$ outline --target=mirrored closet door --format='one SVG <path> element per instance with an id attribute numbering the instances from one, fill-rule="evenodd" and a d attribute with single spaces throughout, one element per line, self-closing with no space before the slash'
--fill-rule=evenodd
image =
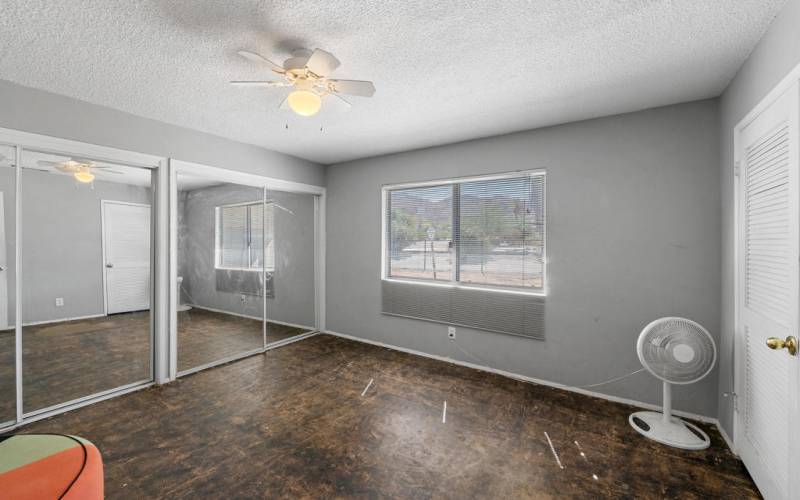
<path id="1" fill-rule="evenodd" d="M 266 329 L 267 345 L 279 344 L 314 330 L 316 325 L 315 306 L 315 195 L 267 189 L 266 210 L 268 215 L 265 235 L 268 260 L 266 284 L 266 302 L 267 320 Z"/>
<path id="2" fill-rule="evenodd" d="M 263 187 L 224 182 L 215 177 L 178 173 L 176 179 L 175 221 L 177 225 L 177 273 L 175 285 L 177 289 L 177 371 L 181 374 L 263 350 L 264 342 L 264 319 L 265 268 L 272 265 L 272 255 L 266 252 L 265 229 L 272 212 L 265 209 Z"/>
<path id="3" fill-rule="evenodd" d="M 15 296 L 16 277 L 15 272 L 16 188 L 15 147 L 0 145 L 0 428 L 16 419 L 16 404 L 15 309 L 16 305 Z"/>
<path id="4" fill-rule="evenodd" d="M 108 391 L 149 381 L 152 377 L 152 325 L 151 316 L 152 278 L 151 253 L 153 237 L 152 227 L 153 177 L 151 169 L 111 163 L 79 157 L 25 149 L 21 154 L 20 191 L 22 290 L 22 339 L 23 409 L 26 414 L 36 413 Z"/>

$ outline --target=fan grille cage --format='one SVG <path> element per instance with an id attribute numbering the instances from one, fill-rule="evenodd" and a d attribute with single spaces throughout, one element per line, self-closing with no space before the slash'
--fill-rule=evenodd
<path id="1" fill-rule="evenodd" d="M 713 339 L 706 329 L 697 323 L 686 318 L 668 317 L 654 321 L 645 327 L 639 337 L 637 344 L 637 352 L 642 365 L 656 377 L 673 384 L 690 384 L 705 377 L 712 369 L 716 361 L 716 349 Z"/>

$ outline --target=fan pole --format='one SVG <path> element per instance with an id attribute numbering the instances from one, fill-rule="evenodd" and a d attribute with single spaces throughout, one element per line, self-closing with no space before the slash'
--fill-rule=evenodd
<path id="1" fill-rule="evenodd" d="M 663 384 L 663 421 L 668 424 L 671 420 L 672 412 L 672 406 L 671 383 L 664 381 Z"/>

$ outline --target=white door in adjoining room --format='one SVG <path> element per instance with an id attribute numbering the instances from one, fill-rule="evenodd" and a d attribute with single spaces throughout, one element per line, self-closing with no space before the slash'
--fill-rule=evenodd
<path id="1" fill-rule="evenodd" d="M 103 239 L 105 299 L 106 314 L 110 314 L 146 310 L 150 308 L 151 286 L 150 258 L 151 254 L 150 244 L 151 236 L 150 225 L 151 217 L 149 205 L 104 200 L 102 204 L 103 218 Z"/>
<path id="2" fill-rule="evenodd" d="M 798 194 L 800 167 L 798 154 L 800 102 L 800 88 L 796 81 L 776 97 L 772 97 L 736 129 L 736 157 L 739 174 L 737 185 L 737 283 L 736 373 L 736 414 L 735 441 L 737 450 L 764 497 L 768 499 L 800 498 L 800 489 L 794 477 L 800 464 L 800 435 L 797 431 L 800 366 L 797 349 L 800 276 L 798 272 L 798 249 L 800 206 Z"/>

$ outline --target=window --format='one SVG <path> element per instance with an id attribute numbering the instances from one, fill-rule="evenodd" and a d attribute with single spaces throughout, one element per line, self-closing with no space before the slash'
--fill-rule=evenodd
<path id="1" fill-rule="evenodd" d="M 544 172 L 536 172 L 449 181 L 421 186 L 396 186 L 386 188 L 386 255 L 385 278 L 440 282 L 486 288 L 509 288 L 530 292 L 541 292 L 544 288 L 545 266 Z"/>
<path id="2" fill-rule="evenodd" d="M 216 269 L 270 271 L 274 270 L 274 245 L 273 208 L 271 203 L 252 202 L 248 203 L 216 207 Z"/>

